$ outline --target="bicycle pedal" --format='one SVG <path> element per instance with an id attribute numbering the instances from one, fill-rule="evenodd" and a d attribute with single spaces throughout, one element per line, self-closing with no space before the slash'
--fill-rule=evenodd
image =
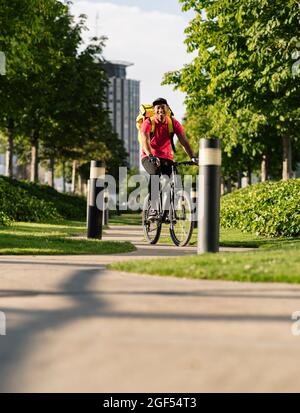
<path id="1" fill-rule="evenodd" d="M 158 214 L 156 215 L 151 215 L 147 217 L 147 219 L 149 222 L 158 221 L 160 220 L 160 216 Z"/>

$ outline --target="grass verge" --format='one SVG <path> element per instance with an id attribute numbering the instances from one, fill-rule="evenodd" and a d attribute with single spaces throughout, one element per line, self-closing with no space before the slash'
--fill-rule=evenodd
<path id="1" fill-rule="evenodd" d="M 146 260 L 122 263 L 116 263 L 109 265 L 109 268 L 121 271 L 150 274 L 150 275 L 173 276 L 183 278 L 214 280 L 223 280 L 257 282 L 269 282 L 300 283 L 300 239 L 278 241 L 278 245 L 273 239 L 272 249 L 268 249 L 262 248 L 255 251 L 197 255 L 172 258 L 166 258 L 154 260 Z"/>
<path id="2" fill-rule="evenodd" d="M 220 235 L 220 247 L 253 248 L 262 248 L 266 249 L 273 248 L 280 248 L 285 245 L 288 245 L 293 242 L 299 240 L 299 238 L 277 237 L 276 238 L 257 235 L 252 233 L 243 232 L 239 229 L 227 228 L 221 228 Z M 109 218 L 109 226 L 120 225 L 140 225 L 142 230 L 141 213 L 130 214 L 114 215 Z M 174 245 L 170 237 L 169 230 L 169 226 L 164 224 L 162 228 L 161 238 L 160 236 L 159 244 L 163 244 Z M 189 244 L 191 246 L 197 246 L 197 228 L 194 229 L 192 237 Z"/>
<path id="3" fill-rule="evenodd" d="M 253 248 L 279 248 L 282 246 L 298 240 L 299 238 L 294 238 L 278 237 L 278 238 L 262 236 L 250 233 L 243 232 L 239 229 L 225 228 L 221 228 L 220 233 L 220 247 Z M 170 238 L 169 231 L 168 227 L 164 225 L 163 227 L 161 236 L 159 242 L 161 244 L 167 244 L 174 245 Z M 198 230 L 194 229 L 192 237 L 189 243 L 190 246 L 197 246 L 197 238 Z"/>
<path id="4" fill-rule="evenodd" d="M 76 221 L 67 221 L 65 220 L 58 223 L 29 223 L 19 222 L 7 227 L 0 226 L 0 255 L 58 255 L 109 254 L 121 253 L 134 251 L 135 247 L 129 242 L 120 242 L 96 240 L 74 239 L 69 237 L 80 235 L 85 235 L 86 225 L 84 222 Z"/>
<path id="5" fill-rule="evenodd" d="M 220 239 L 220 246 L 227 247 L 237 247 L 260 248 L 265 248 L 278 247 L 289 242 L 294 240 L 296 238 L 277 238 L 260 236 L 255 234 L 242 232 L 241 230 L 229 228 L 221 228 Z M 141 213 L 134 214 L 130 214 L 114 215 L 109 218 L 109 226 L 120 225 L 140 225 L 142 230 Z M 167 225 L 163 225 L 162 233 L 159 242 L 161 244 L 165 244 L 174 245 L 170 238 L 169 232 L 169 228 Z M 192 238 L 189 245 L 193 246 L 197 246 L 197 229 L 194 229 Z"/>
<path id="6" fill-rule="evenodd" d="M 109 221 L 109 225 L 141 225 L 142 227 L 142 220 L 141 213 L 132 213 L 128 214 L 129 213 L 125 214 L 119 215 L 114 215 L 110 216 Z"/>

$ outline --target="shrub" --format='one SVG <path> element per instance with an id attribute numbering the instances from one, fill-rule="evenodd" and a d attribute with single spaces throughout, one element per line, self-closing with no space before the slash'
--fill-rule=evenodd
<path id="1" fill-rule="evenodd" d="M 52 219 L 84 219 L 86 211 L 86 201 L 82 198 L 60 193 L 48 186 L 16 180 L 0 176 L 0 223 L 7 224 L 11 221 L 24 221 L 37 222 Z"/>
<path id="2" fill-rule="evenodd" d="M 0 225 L 9 225 L 13 222 L 11 220 L 4 212 L 0 211 Z"/>
<path id="3" fill-rule="evenodd" d="M 226 228 L 238 228 L 246 232 L 254 232 L 260 235 L 294 237 L 300 235 L 300 179 L 292 179 L 288 181 L 271 182 L 270 181 L 253 185 L 236 191 L 221 198 L 221 225 Z"/>

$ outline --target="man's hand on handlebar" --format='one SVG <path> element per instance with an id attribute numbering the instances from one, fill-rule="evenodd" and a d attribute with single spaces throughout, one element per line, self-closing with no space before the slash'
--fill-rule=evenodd
<path id="1" fill-rule="evenodd" d="M 154 164 L 158 167 L 160 166 L 160 159 L 157 157 L 151 154 L 150 153 L 149 157 L 148 157 L 150 162 Z"/>

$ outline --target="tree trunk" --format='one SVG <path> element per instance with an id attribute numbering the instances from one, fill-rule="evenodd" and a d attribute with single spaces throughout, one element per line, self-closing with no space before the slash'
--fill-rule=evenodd
<path id="1" fill-rule="evenodd" d="M 239 190 L 242 186 L 242 174 L 241 170 L 238 170 L 237 175 L 237 187 Z"/>
<path id="2" fill-rule="evenodd" d="M 49 160 L 48 167 L 47 175 L 48 181 L 48 185 L 52 187 L 54 187 L 54 158 L 50 158 Z"/>
<path id="3" fill-rule="evenodd" d="M 232 180 L 230 176 L 226 181 L 226 193 L 231 193 L 232 191 Z"/>
<path id="4" fill-rule="evenodd" d="M 78 190 L 77 190 L 80 195 L 84 194 L 83 193 L 82 177 L 81 176 L 79 172 L 78 177 Z"/>
<path id="5" fill-rule="evenodd" d="M 250 167 L 248 167 L 247 172 L 246 181 L 246 185 L 248 186 L 252 184 L 252 180 L 251 173 L 252 172 Z"/>
<path id="6" fill-rule="evenodd" d="M 225 192 L 224 185 L 225 187 L 224 182 L 224 178 L 222 174 L 221 179 L 221 196 L 223 196 Z"/>
<path id="7" fill-rule="evenodd" d="M 87 197 L 88 189 L 88 185 L 86 180 L 83 184 L 83 194 L 86 198 Z"/>
<path id="8" fill-rule="evenodd" d="M 268 179 L 268 158 L 266 154 L 263 154 L 262 158 L 261 167 L 261 182 L 266 182 Z"/>
<path id="9" fill-rule="evenodd" d="M 62 161 L 62 177 L 63 191 L 65 194 L 66 190 L 66 184 L 65 169 L 65 161 Z"/>
<path id="10" fill-rule="evenodd" d="M 282 174 L 282 178 L 283 180 L 287 180 L 291 178 L 292 168 L 292 157 L 291 140 L 289 136 L 283 136 L 282 140 L 283 156 Z"/>
<path id="11" fill-rule="evenodd" d="M 27 169 L 27 165 L 17 165 L 16 178 L 20 180 L 24 180 L 28 179 Z"/>
<path id="12" fill-rule="evenodd" d="M 5 176 L 11 177 L 13 177 L 13 161 L 14 141 L 14 124 L 13 120 L 9 120 L 8 123 L 7 129 L 8 141 L 6 151 Z"/>
<path id="13" fill-rule="evenodd" d="M 38 166 L 39 162 L 38 155 L 38 132 L 34 130 L 31 136 L 31 179 L 30 177 L 31 182 L 37 182 L 38 180 Z"/>
<path id="14" fill-rule="evenodd" d="M 76 177 L 77 161 L 75 160 L 73 160 L 72 169 L 72 186 L 71 190 L 73 194 L 76 192 Z"/>

